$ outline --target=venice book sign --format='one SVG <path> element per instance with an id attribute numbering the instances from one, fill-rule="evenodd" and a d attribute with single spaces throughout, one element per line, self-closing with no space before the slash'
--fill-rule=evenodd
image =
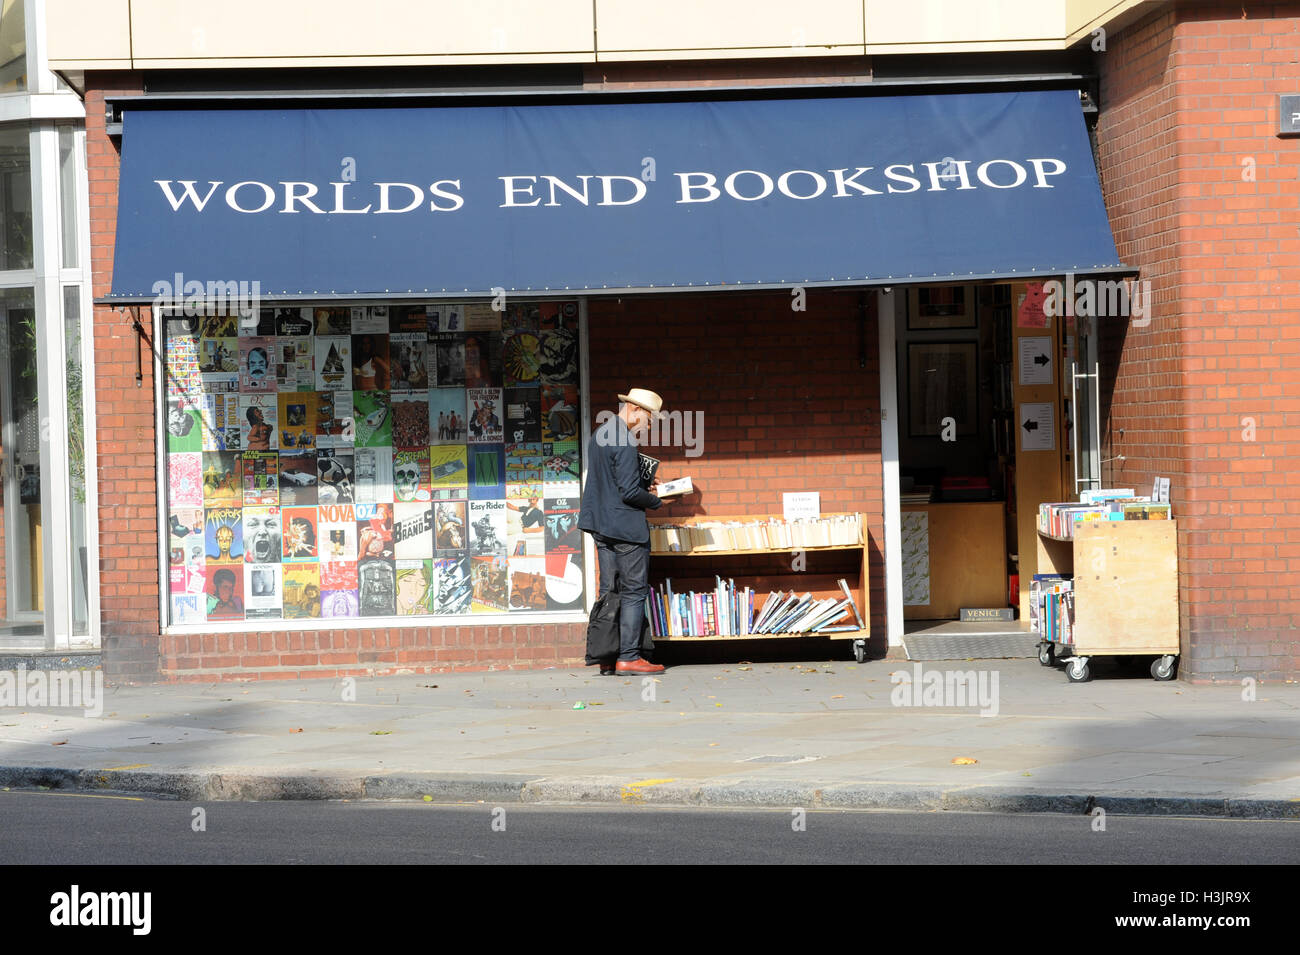
<path id="1" fill-rule="evenodd" d="M 888 282 L 908 278 L 1048 274 L 1119 268 L 1076 93 L 1067 90 L 967 94 L 417 108 L 172 110 L 131 108 L 125 114 L 113 299 L 148 300 L 177 273 L 202 282 L 254 282 L 271 297 L 479 295 L 509 291 L 633 289 Z"/>

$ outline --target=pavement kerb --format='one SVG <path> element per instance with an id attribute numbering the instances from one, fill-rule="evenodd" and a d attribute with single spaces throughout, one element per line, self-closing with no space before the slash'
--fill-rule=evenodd
<path id="1" fill-rule="evenodd" d="M 0 788 L 143 794 L 196 802 L 225 801 L 345 800 L 519 803 L 538 805 L 606 805 L 688 807 L 777 808 L 1087 814 L 1099 809 L 1116 814 L 1300 820 L 1300 799 L 1254 799 L 1229 796 L 1201 797 L 1134 792 L 1088 793 L 972 786 L 950 788 L 865 782 L 816 785 L 780 779 L 755 778 L 726 781 L 650 779 L 630 783 L 623 777 L 535 777 L 505 774 L 398 773 L 381 775 L 275 774 L 218 772 L 159 772 L 0 765 Z"/>

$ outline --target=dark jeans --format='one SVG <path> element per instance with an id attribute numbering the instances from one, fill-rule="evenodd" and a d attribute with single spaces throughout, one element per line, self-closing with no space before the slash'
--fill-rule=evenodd
<path id="1" fill-rule="evenodd" d="M 649 542 L 635 543 L 593 535 L 597 549 L 599 572 L 599 589 L 601 596 L 617 585 L 620 592 L 620 645 L 619 660 L 631 661 L 640 658 L 640 642 L 644 619 L 645 602 L 649 591 L 648 578 Z"/>

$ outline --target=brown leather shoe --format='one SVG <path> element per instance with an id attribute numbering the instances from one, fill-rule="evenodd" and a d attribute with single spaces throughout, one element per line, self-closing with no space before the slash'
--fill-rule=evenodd
<path id="1" fill-rule="evenodd" d="M 646 674 L 654 674 L 666 672 L 664 666 L 651 663 L 641 658 L 631 661 L 618 660 L 615 668 L 617 673 Z"/>

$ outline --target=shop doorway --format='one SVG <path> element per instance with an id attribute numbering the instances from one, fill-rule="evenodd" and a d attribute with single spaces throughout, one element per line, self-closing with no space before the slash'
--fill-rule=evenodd
<path id="1" fill-rule="evenodd" d="M 3 539 L 0 544 L 4 591 L 0 596 L 0 644 L 9 647 L 43 647 L 44 587 L 43 507 L 40 468 L 41 428 L 37 400 L 38 392 L 35 313 L 31 289 L 6 289 L 0 292 L 0 472 L 3 476 Z"/>
<path id="2" fill-rule="evenodd" d="M 1095 415 L 1095 374 L 1089 379 L 1087 358 L 1095 359 L 1095 347 L 1072 326 L 1066 328 L 1042 310 L 1041 286 L 1002 284 L 912 287 L 898 304 L 896 342 L 904 642 L 912 659 L 1033 655 L 1035 651 L 1021 594 L 1034 572 L 1037 504 L 1070 496 L 1092 479 L 1095 467 L 1095 425 L 1078 435 L 1071 422 L 1077 405 Z"/>

